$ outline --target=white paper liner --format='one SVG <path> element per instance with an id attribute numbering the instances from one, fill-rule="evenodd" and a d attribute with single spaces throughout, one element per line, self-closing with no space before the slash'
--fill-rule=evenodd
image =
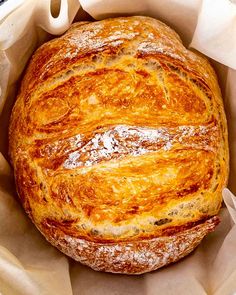
<path id="1" fill-rule="evenodd" d="M 209 0 L 204 0 L 200 11 L 196 28 L 191 45 L 193 47 L 197 49 L 206 55 L 231 68 L 236 69 L 236 45 L 236 27 L 235 23 L 236 11 L 236 4 L 229 0 L 219 0 L 215 1 Z"/>
<path id="2" fill-rule="evenodd" d="M 27 217 L 16 200 L 16 195 L 11 168 L 0 153 L 0 294 L 8 295 L 21 294 L 57 294 L 61 295 L 80 294 L 95 295 L 118 294 L 168 294 L 211 294 L 220 295 L 236 293 L 236 257 L 234 253 L 236 248 L 236 198 L 229 190 L 224 189 L 223 196 L 226 207 L 222 209 L 220 216 L 222 221 L 215 232 L 208 235 L 197 249 L 185 259 L 175 264 L 152 273 L 139 276 L 114 275 L 96 272 L 78 263 L 72 261 L 48 244 Z M 9 0 L 0 7 L 0 112 L 3 111 L 0 121 L 0 144 L 1 150 L 6 156 L 6 147 L 7 143 L 6 128 L 9 117 L 8 111 L 11 106 L 11 100 L 7 93 L 14 93 L 14 84 L 18 79 L 34 49 L 47 38 L 48 33 L 53 34 L 61 34 L 69 27 L 79 9 L 80 5 L 91 15 L 96 19 L 100 19 L 122 15 L 130 15 L 141 14 L 155 17 L 165 22 L 171 26 L 179 33 L 185 44 L 198 50 L 229 68 L 214 62 L 220 80 L 225 104 L 229 128 L 229 136 L 231 156 L 231 169 L 229 183 L 231 190 L 236 191 L 236 75 L 236 23 L 236 4 L 228 0 L 151 0 L 147 1 L 137 0 L 132 1 L 122 0 L 84 0 L 80 1 L 74 0 L 51 1 L 47 0 L 38 1 L 30 0 Z M 58 17 L 52 17 L 51 8 L 60 7 Z M 68 260 L 70 265 L 68 269 Z"/>

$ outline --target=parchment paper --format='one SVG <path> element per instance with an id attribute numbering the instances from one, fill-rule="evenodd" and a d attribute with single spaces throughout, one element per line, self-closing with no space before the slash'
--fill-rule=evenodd
<path id="1" fill-rule="evenodd" d="M 229 188 L 232 192 L 236 192 L 236 68 L 236 5 L 234 1 L 224 0 L 151 0 L 147 1 L 137 0 L 130 1 L 124 0 L 83 0 L 79 2 L 75 0 L 43 0 L 39 1 L 29 0 L 8 1 L 0 7 L 0 166 L 0 294 L 9 295 L 21 294 L 28 295 L 68 295 L 72 294 L 95 295 L 124 295 L 128 294 L 141 295 L 203 294 L 226 295 L 236 294 L 236 198 L 228 189 L 224 190 L 223 195 L 226 206 L 221 210 L 221 223 L 215 232 L 208 235 L 197 249 L 191 255 L 177 263 L 149 274 L 137 276 L 117 275 L 96 272 L 69 259 L 48 244 L 26 216 L 17 200 L 11 168 L 7 162 L 7 130 L 10 112 L 15 98 L 19 78 L 33 50 L 53 35 L 60 34 L 66 30 L 74 19 L 81 20 L 89 18 L 88 13 L 97 20 L 112 16 L 137 14 L 153 16 L 168 24 L 178 32 L 186 45 L 200 51 L 212 59 L 213 64 L 218 74 L 224 100 L 228 123 L 231 160 Z"/>

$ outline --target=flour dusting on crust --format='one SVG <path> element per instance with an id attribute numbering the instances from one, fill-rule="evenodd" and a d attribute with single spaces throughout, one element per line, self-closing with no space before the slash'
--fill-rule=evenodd
<path id="1" fill-rule="evenodd" d="M 140 274 L 152 271 L 174 262 L 189 254 L 202 240 L 206 234 L 214 230 L 215 226 L 219 223 L 219 218 L 215 216 L 201 224 L 171 236 L 157 237 L 157 238 L 128 242 L 123 242 L 118 244 L 114 243 L 97 243 L 66 235 L 61 232 L 57 233 L 57 229 L 49 226 L 48 225 L 47 230 L 51 235 L 45 234 L 46 238 L 63 252 L 78 261 L 89 266 L 95 270 L 116 273 Z"/>
<path id="2" fill-rule="evenodd" d="M 209 151 L 214 151 L 213 147 L 216 141 L 216 137 L 218 133 L 218 129 L 217 126 L 181 126 L 174 128 L 161 127 L 156 129 L 133 126 L 119 125 L 115 127 L 111 128 L 104 132 L 97 133 L 81 148 L 70 153 L 62 166 L 67 169 L 71 169 L 83 166 L 91 166 L 98 163 L 103 160 L 115 159 L 124 157 L 125 155 L 138 156 L 157 151 L 161 149 L 167 151 L 172 149 L 173 145 L 180 143 L 186 147 L 192 147 Z M 195 141 L 189 140 L 191 137 Z"/>

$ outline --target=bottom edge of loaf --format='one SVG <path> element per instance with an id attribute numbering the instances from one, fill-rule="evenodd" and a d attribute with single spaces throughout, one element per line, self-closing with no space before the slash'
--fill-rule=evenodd
<path id="1" fill-rule="evenodd" d="M 99 243 L 67 235 L 59 229 L 55 227 L 49 226 L 40 230 L 49 242 L 65 254 L 77 261 L 92 268 L 97 271 L 125 274 L 140 274 L 156 270 L 171 263 L 175 262 L 184 257 L 194 250 L 200 243 L 206 234 L 214 230 L 219 221 L 219 216 L 213 216 L 202 223 L 185 230 L 174 235 L 153 238 L 136 241 L 130 241 L 114 243 Z"/>

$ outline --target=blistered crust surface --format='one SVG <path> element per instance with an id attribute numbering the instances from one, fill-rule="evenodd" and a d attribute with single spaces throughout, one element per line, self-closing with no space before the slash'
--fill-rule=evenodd
<path id="1" fill-rule="evenodd" d="M 184 48 L 177 34 L 163 23 L 148 17 L 126 17 L 106 20 L 92 23 L 75 23 L 66 34 L 47 43 L 40 47 L 33 56 L 24 76 L 11 119 L 9 136 L 10 142 L 10 156 L 14 169 L 18 193 L 25 209 L 39 229 L 46 235 L 46 224 L 56 228 L 67 237 L 98 243 L 137 242 L 170 235 L 175 236 L 183 226 L 206 219 L 217 214 L 221 205 L 221 192 L 227 181 L 228 171 L 228 159 L 227 128 L 221 96 L 215 74 L 207 60 Z M 63 251 L 75 257 L 68 251 Z"/>

